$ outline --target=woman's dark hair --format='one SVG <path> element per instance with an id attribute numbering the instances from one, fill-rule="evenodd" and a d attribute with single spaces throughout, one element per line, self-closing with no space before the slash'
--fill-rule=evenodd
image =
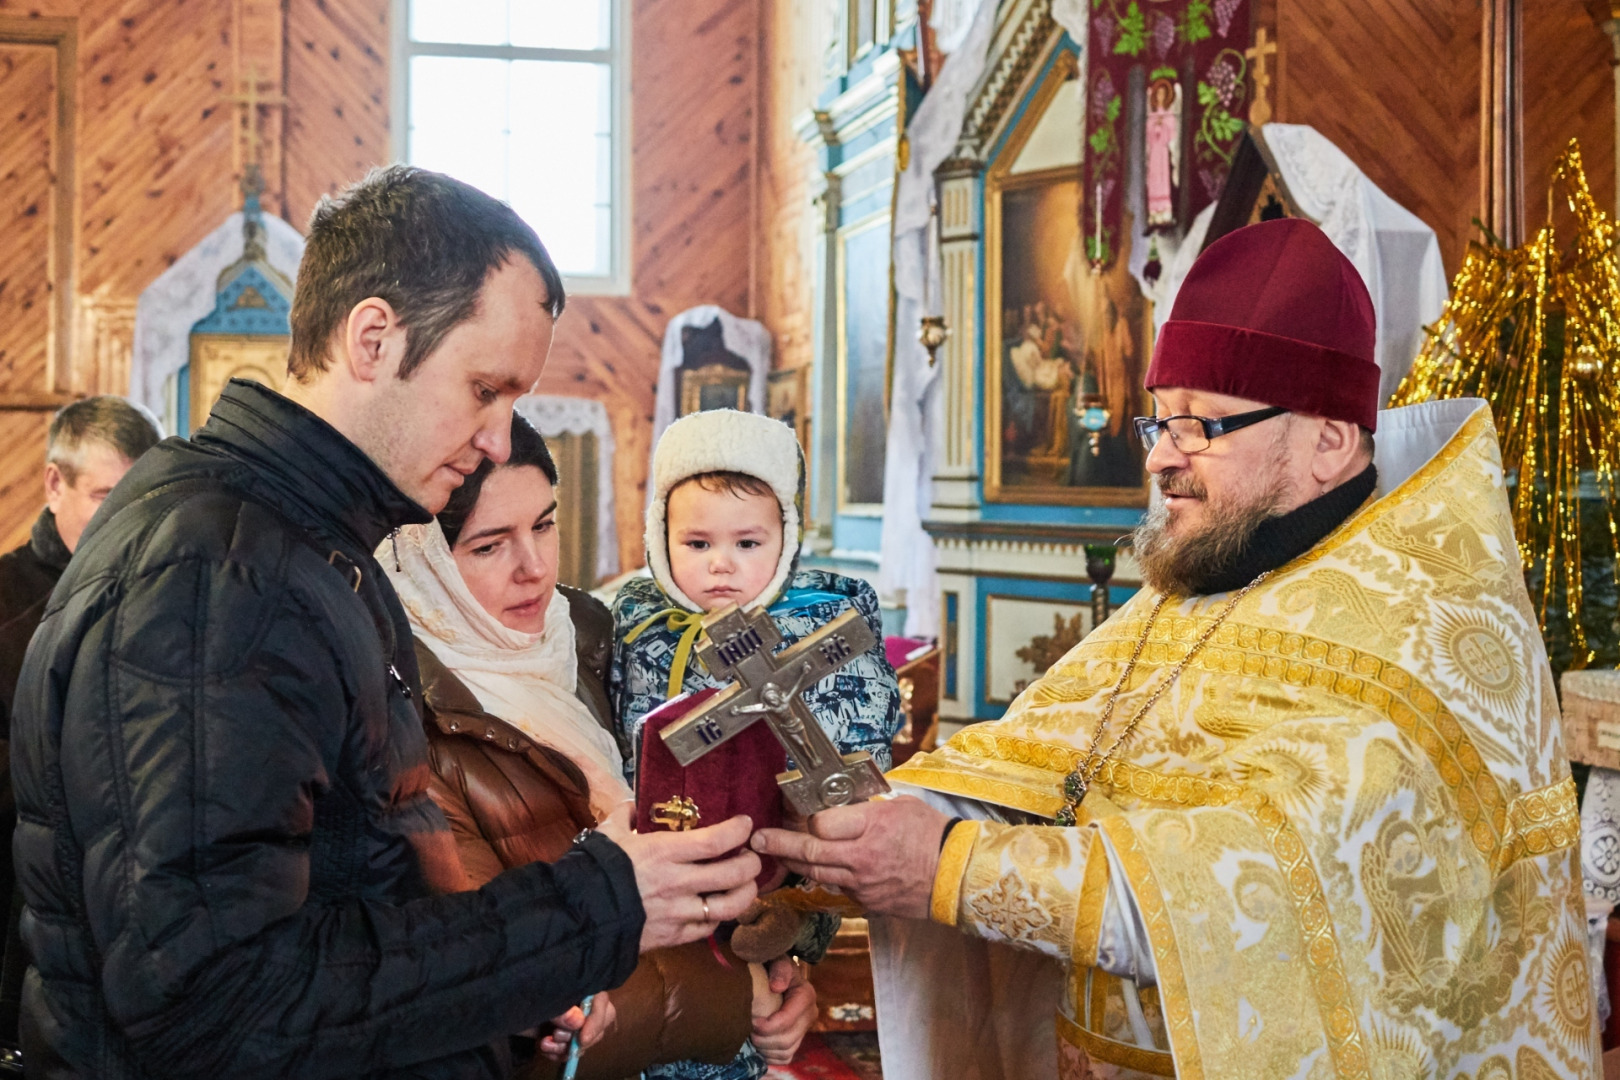
<path id="1" fill-rule="evenodd" d="M 389 302 L 408 331 L 397 377 L 407 379 L 455 326 L 477 314 L 478 301 L 489 274 L 514 257 L 524 257 L 537 269 L 546 290 L 549 313 L 558 318 L 566 304 L 563 284 L 557 268 L 535 232 L 510 207 L 467 184 L 435 172 L 398 164 L 375 170 L 342 193 L 322 198 L 312 215 L 290 315 L 289 374 L 302 381 L 327 368 L 331 338 L 357 304 L 373 295 Z"/>
<path id="2" fill-rule="evenodd" d="M 475 508 L 486 480 L 498 468 L 537 467 L 554 486 L 559 482 L 557 468 L 542 436 L 523 416 L 514 411 L 512 418 L 510 456 L 504 464 L 498 465 L 488 458 L 456 489 L 437 518 L 449 546 L 454 547 L 465 524 Z"/>

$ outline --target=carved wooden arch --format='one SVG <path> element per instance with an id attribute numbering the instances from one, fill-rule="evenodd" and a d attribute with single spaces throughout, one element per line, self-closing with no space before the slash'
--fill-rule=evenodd
<path id="1" fill-rule="evenodd" d="M 1018 101 L 1022 100 L 1042 63 L 1057 45 L 1063 31 L 1053 19 L 1050 0 L 1026 0 L 1021 4 L 1012 4 L 1009 20 L 999 25 L 992 40 L 993 54 L 974 92 L 953 158 L 983 162 L 989 147 L 993 146 Z"/>

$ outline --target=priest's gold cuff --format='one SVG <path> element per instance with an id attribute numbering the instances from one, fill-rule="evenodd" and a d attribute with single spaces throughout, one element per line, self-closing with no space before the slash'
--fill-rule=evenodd
<path id="1" fill-rule="evenodd" d="M 980 831 L 980 823 L 976 821 L 962 821 L 953 828 L 941 851 L 932 890 L 930 916 L 933 921 L 950 926 L 957 926 L 960 901 L 961 885 Z"/>

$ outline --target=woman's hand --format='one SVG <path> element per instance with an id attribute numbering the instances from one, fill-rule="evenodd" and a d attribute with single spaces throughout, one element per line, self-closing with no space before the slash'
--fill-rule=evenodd
<path id="1" fill-rule="evenodd" d="M 768 1065 L 786 1065 L 791 1063 L 817 1014 L 816 990 L 807 981 L 804 965 L 788 957 L 779 957 L 768 965 L 769 993 L 781 996 L 781 1005 L 768 1015 L 754 1017 L 751 1035 L 752 1042 Z"/>
<path id="2" fill-rule="evenodd" d="M 605 818 L 595 831 L 617 843 L 631 860 L 645 915 L 640 951 L 703 940 L 722 922 L 738 918 L 756 898 L 755 879 L 761 870 L 758 856 L 746 848 L 752 826 L 749 818 L 741 814 L 722 823 L 690 831 L 640 834 L 633 831 L 632 802 L 626 801 Z"/>
<path id="3" fill-rule="evenodd" d="M 551 1022 L 554 1029 L 538 1040 L 537 1047 L 539 1053 L 551 1060 L 560 1062 L 566 1058 L 573 1033 L 579 1030 L 581 1050 L 586 1050 L 598 1043 L 615 1018 L 616 1010 L 606 991 L 593 995 L 591 1012 L 587 1018 L 580 1006 L 575 1006 Z"/>

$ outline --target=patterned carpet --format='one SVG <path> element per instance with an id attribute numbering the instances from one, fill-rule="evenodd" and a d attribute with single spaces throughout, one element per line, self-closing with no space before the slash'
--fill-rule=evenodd
<path id="1" fill-rule="evenodd" d="M 824 1032 L 807 1035 L 794 1064 L 786 1067 L 772 1067 L 767 1074 L 768 1080 L 882 1080 L 882 1070 L 875 1032 Z"/>

